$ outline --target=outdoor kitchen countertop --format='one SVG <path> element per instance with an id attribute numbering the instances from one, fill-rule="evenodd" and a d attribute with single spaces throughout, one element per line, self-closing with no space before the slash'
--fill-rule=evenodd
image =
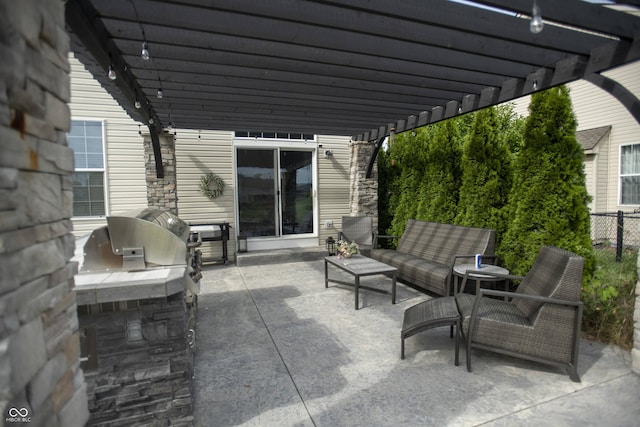
<path id="1" fill-rule="evenodd" d="M 81 272 L 75 276 L 75 290 L 78 305 L 82 305 L 150 298 L 165 297 L 185 290 L 186 266 L 165 266 L 157 268 L 152 268 L 140 271 L 109 271 Z"/>

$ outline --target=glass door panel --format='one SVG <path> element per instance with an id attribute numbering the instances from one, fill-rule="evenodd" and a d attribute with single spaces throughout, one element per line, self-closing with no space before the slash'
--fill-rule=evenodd
<path id="1" fill-rule="evenodd" d="M 244 149 L 238 148 L 237 153 L 237 179 L 238 191 L 239 235 L 246 237 L 271 236 L 277 236 L 279 231 L 276 226 L 278 210 L 276 192 L 277 184 L 275 172 L 276 168 L 276 149 Z"/>
<path id="2" fill-rule="evenodd" d="M 288 151 L 281 149 L 279 158 L 280 162 L 280 184 L 281 192 L 280 197 L 282 226 L 282 235 L 313 233 L 314 220 L 313 215 L 313 182 L 312 151 Z"/>

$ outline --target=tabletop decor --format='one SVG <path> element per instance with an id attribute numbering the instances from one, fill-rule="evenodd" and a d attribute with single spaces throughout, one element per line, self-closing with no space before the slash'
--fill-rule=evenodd
<path id="1" fill-rule="evenodd" d="M 338 257 L 343 258 L 350 258 L 354 254 L 358 253 L 358 246 L 356 242 L 349 242 L 345 240 L 338 240 L 337 245 Z"/>

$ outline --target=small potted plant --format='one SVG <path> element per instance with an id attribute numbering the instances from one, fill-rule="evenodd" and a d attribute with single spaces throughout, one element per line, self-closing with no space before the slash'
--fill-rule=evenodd
<path id="1" fill-rule="evenodd" d="M 338 258 L 350 258 L 354 254 L 356 254 L 360 251 L 356 242 L 349 242 L 345 240 L 339 240 L 337 243 Z"/>

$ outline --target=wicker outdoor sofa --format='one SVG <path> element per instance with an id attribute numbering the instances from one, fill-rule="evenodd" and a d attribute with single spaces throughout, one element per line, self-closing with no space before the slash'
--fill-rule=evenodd
<path id="1" fill-rule="evenodd" d="M 454 264 L 473 263 L 476 254 L 482 254 L 483 259 L 491 263 L 495 261 L 495 230 L 461 226 L 410 219 L 402 236 L 393 236 L 377 235 L 369 257 L 398 268 L 398 278 L 423 289 L 441 295 L 450 295 Z M 397 249 L 377 249 L 377 240 L 383 238 L 399 238 Z"/>

